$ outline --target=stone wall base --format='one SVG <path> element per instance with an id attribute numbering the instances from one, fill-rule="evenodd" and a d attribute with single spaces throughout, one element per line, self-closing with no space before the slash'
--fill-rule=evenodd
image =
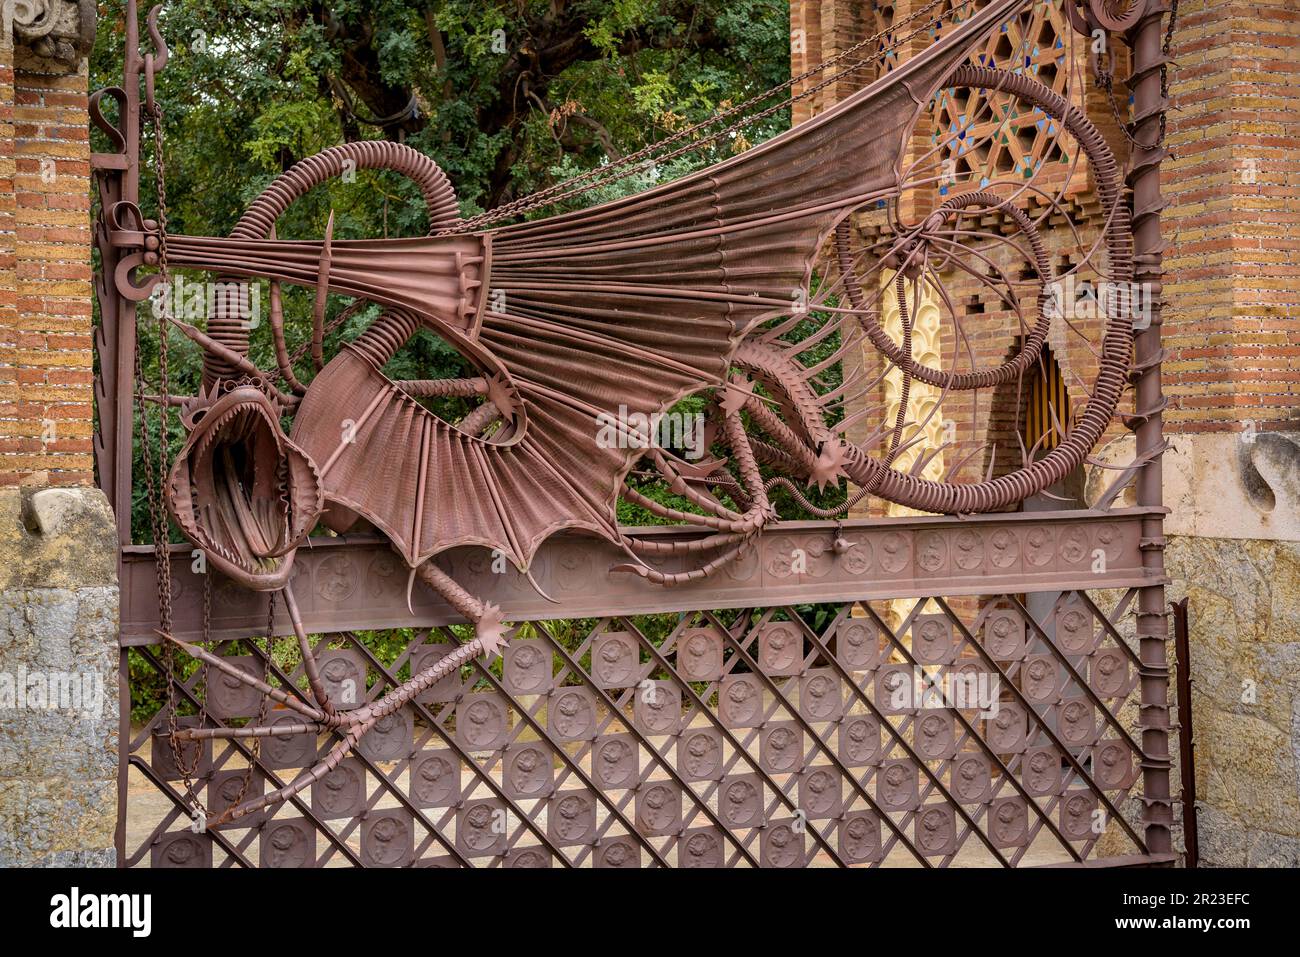
<path id="1" fill-rule="evenodd" d="M 118 745 L 118 596 L 116 527 L 106 499 L 98 489 L 0 489 L 0 866 L 114 866 Z"/>
<path id="2" fill-rule="evenodd" d="M 1201 861 L 1204 866 L 1300 867 L 1300 542 L 1171 535 L 1165 559 L 1171 579 L 1170 600 L 1190 596 L 1190 648 Z"/>

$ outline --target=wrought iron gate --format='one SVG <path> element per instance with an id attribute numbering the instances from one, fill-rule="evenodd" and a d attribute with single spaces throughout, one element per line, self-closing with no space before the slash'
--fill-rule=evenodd
<path id="1" fill-rule="evenodd" d="M 128 12 L 125 89 L 104 92 L 120 104 L 119 126 L 96 115 L 122 152 L 95 154 L 102 198 L 97 463 L 122 527 L 122 713 L 118 853 L 123 866 L 188 867 L 231 866 L 946 866 L 1172 862 L 1160 483 L 1160 309 L 1136 335 L 1129 370 L 1137 454 L 1120 472 L 1134 483 L 1134 505 L 1063 511 L 782 521 L 749 538 L 745 549 L 699 574 L 700 527 L 625 528 L 617 541 L 561 532 L 538 547 L 525 572 L 481 547 L 455 545 L 430 558 L 428 575 L 461 587 L 412 592 L 413 561 L 376 530 L 310 537 L 276 589 L 262 591 L 206 565 L 188 543 L 158 550 L 131 541 L 132 448 L 137 394 L 133 268 L 158 261 L 158 224 L 121 218 L 139 201 L 140 82 L 166 61 L 154 18 L 156 61 L 139 55 L 133 3 Z M 1137 3 L 1112 29 L 1126 29 L 1134 42 L 1133 250 L 1137 280 L 1159 288 L 1160 5 Z M 367 726 L 340 761 L 327 760 L 352 726 L 302 717 L 326 700 L 343 712 L 372 708 L 460 648 L 467 650 L 446 673 Z M 131 680 L 169 674 L 160 629 L 188 650 L 206 641 L 206 657 L 173 670 L 175 700 L 132 722 Z M 511 624 L 500 659 L 472 642 L 484 608 Z M 635 539 L 650 575 L 613 574 Z M 208 353 L 239 368 L 238 350 L 196 337 Z M 712 473 L 742 503 L 755 487 Z M 193 815 L 197 807 L 250 809 L 236 817 Z M 160 622 L 159 581 L 167 582 L 172 621 Z M 302 651 L 278 647 L 269 635 L 303 635 Z M 270 794 L 309 777 L 310 784 L 276 802 Z M 282 729 L 256 737 L 237 733 L 244 726 Z M 320 275 L 331 270 L 327 238 Z"/>
<path id="2" fill-rule="evenodd" d="M 1135 735 L 1134 707 L 1143 666 L 1133 648 L 1132 607 L 1147 573 L 1132 564 L 1146 513 L 1131 509 L 1095 519 L 1064 512 L 1027 521 L 974 522 L 916 519 L 803 529 L 767 542 L 726 591 L 708 590 L 711 605 L 732 591 L 741 608 L 686 611 L 649 590 L 588 596 L 589 568 L 605 558 L 584 544 L 561 543 L 540 562 L 541 581 L 583 616 L 599 606 L 607 614 L 577 622 L 534 621 L 510 642 L 499 668 L 477 661 L 368 736 L 356 754 L 273 818 L 193 835 L 161 712 L 133 733 L 128 764 L 131 800 L 152 789 L 160 795 L 126 847 L 126 864 L 292 866 L 360 864 L 440 866 L 1003 865 L 1069 863 L 1089 858 L 1105 834 L 1110 856 L 1124 862 L 1170 860 L 1149 848 L 1135 789 L 1148 762 Z M 352 630 L 333 631 L 356 595 L 391 611 L 405 583 L 382 543 L 332 542 L 317 548 L 300 573 L 327 683 L 368 689 L 358 703 L 375 700 L 426 656 L 438 656 L 461 641 L 446 624 L 447 610 L 416 608 L 407 640 L 381 657 Z M 921 598 L 897 627 L 887 625 L 877 596 L 915 594 L 932 577 L 960 596 L 962 577 L 996 589 L 1028 580 L 1056 597 L 1037 619 L 1019 594 Z M 280 786 L 321 753 L 316 734 L 297 734 L 265 740 L 253 789 Z M 238 788 L 250 751 L 232 740 L 204 748 L 201 779 L 218 805 L 224 787 Z M 131 559 L 124 641 L 149 642 L 152 568 Z M 217 590 L 213 635 L 245 634 L 267 611 L 245 592 Z M 217 726 L 257 714 L 260 696 L 214 684 L 207 692 L 207 716 Z M 805 576 L 788 571 L 795 548 L 819 555 Z M 785 602 L 812 598 L 827 620 L 815 623 Z M 177 580 L 198 587 L 187 550 L 176 558 Z M 1101 582 L 1090 570 L 1098 548 L 1116 557 Z M 204 673 L 196 670 L 184 685 L 184 697 L 197 707 Z M 282 687 L 299 686 L 304 675 L 272 669 Z M 161 674 L 157 650 L 143 643 L 135 649 Z M 502 581 L 497 595 L 529 591 L 526 582 Z M 652 632 L 672 605 L 675 622 L 665 635 Z M 264 650 L 251 642 L 244 652 L 260 670 Z M 473 577 L 471 556 L 447 564 Z M 760 594 L 778 605 L 750 606 Z M 281 708 L 271 721 L 295 719 Z"/>

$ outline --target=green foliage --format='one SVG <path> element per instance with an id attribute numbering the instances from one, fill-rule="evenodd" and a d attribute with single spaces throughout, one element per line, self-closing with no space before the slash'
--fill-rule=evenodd
<path id="1" fill-rule="evenodd" d="M 448 172 L 468 214 L 551 183 L 557 170 L 584 169 L 646 145 L 686 123 L 707 119 L 725 106 L 769 88 L 788 77 L 788 5 L 770 0 L 613 0 L 485 2 L 306 2 L 302 0 L 177 0 L 167 4 L 161 22 L 173 55 L 158 79 L 158 96 L 166 116 L 175 228 L 193 234 L 226 232 L 249 199 L 292 162 L 344 140 L 384 136 L 405 141 L 430 155 Z M 120 84 L 122 0 L 102 4 L 100 37 L 92 62 L 92 86 Z M 362 236 L 382 233 L 381 189 L 351 201 Z M 410 184 L 389 183 L 402 202 L 389 219 L 394 233 L 418 228 L 418 204 Z M 306 202 L 285 218 L 295 226 L 321 228 L 328 202 Z M 754 143 L 785 127 L 789 117 L 778 114 L 745 134 Z M 380 128 L 365 121 L 399 115 L 414 97 L 419 114 Z M 360 196 L 376 185 L 359 176 Z M 344 198 L 330 189 L 334 204 Z"/>
<path id="2" fill-rule="evenodd" d="M 291 164 L 339 142 L 380 137 L 398 139 L 432 157 L 450 175 L 466 216 L 565 179 L 641 148 L 788 79 L 788 4 L 774 0 L 577 0 L 515 0 L 508 2 L 368 0 L 171 0 L 161 16 L 172 59 L 158 76 L 157 95 L 164 117 L 169 231 L 194 235 L 227 235 L 248 203 Z M 319 238 L 332 211 L 336 239 L 422 234 L 429 226 L 414 185 L 392 174 L 360 170 L 352 182 L 331 181 L 292 205 L 276 226 L 281 238 Z M 742 135 L 601 187 L 561 207 L 601 202 L 671 180 L 785 129 L 789 115 L 781 113 L 746 128 Z M 467 375 L 465 361 L 440 339 L 421 333 L 385 369 L 395 379 Z M 123 0 L 101 2 L 99 39 L 91 62 L 91 89 L 122 83 Z M 195 345 L 174 331 L 167 337 L 171 393 L 192 395 L 200 381 L 201 357 Z M 156 713 L 166 694 L 162 675 L 137 652 L 130 654 L 134 720 Z M 309 340 L 312 292 L 287 286 L 283 291 L 290 350 Z M 158 381 L 160 345 L 157 321 L 146 302 L 141 308 L 139 342 L 146 392 Z M 159 167 L 147 124 L 143 138 L 141 205 L 149 216 L 157 209 L 154 173 Z M 136 447 L 132 518 L 136 541 L 149 540 L 141 448 Z M 360 634 L 367 646 L 389 665 L 413 634 L 397 630 Z M 326 338 L 326 353 L 362 333 L 375 311 L 361 310 Z M 270 331 L 264 323 L 252 332 L 250 357 L 263 368 L 274 367 Z M 562 646 L 575 650 L 594 622 L 572 621 L 548 626 Z M 655 642 L 662 641 L 678 616 L 649 616 L 636 621 Z M 627 524 L 654 524 L 660 520 L 624 502 L 618 517 Z M 298 665 L 294 642 L 279 641 L 276 662 L 287 671 Z M 178 453 L 182 437 L 174 414 L 170 419 L 168 462 Z M 146 418 L 152 447 L 157 449 L 158 409 L 150 406 Z M 688 503 L 662 490 L 646 490 L 663 503 L 682 508 Z M 701 412 L 703 401 L 684 399 L 679 411 Z M 329 318 L 337 316 L 346 302 L 330 299 Z M 299 362 L 298 377 L 310 382 L 312 370 Z M 366 121 L 401 116 L 384 127 Z M 95 149 L 110 148 L 95 131 Z M 201 281 L 205 276 L 182 273 L 182 280 Z"/>

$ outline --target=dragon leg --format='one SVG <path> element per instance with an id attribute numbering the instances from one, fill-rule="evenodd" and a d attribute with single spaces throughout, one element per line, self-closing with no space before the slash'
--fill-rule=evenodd
<path id="1" fill-rule="evenodd" d="M 418 576 L 476 627 L 475 638 L 455 649 L 373 703 L 345 713 L 327 709 L 329 701 L 289 588 L 284 589 L 314 695 L 321 708 L 313 708 L 206 650 L 160 632 L 192 656 L 258 690 L 309 719 L 299 726 L 187 729 L 177 731 L 179 740 L 242 738 L 262 738 L 293 733 L 341 731 L 343 736 L 320 761 L 287 785 L 208 817 L 208 826 L 235 820 L 292 798 L 336 768 L 351 749 L 384 717 L 394 712 L 440 680 L 481 655 L 491 657 L 499 653 L 506 636 L 497 606 L 479 601 L 428 560 L 416 569 Z"/>
<path id="2" fill-rule="evenodd" d="M 303 627 L 300 613 L 291 587 L 287 582 L 282 590 L 301 653 L 304 667 L 312 694 L 317 704 L 326 715 L 334 715 L 336 711 L 325 689 L 320 673 L 319 666 L 309 639 Z"/>

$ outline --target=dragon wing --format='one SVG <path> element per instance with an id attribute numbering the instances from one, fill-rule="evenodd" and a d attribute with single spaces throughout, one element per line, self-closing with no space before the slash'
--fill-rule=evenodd
<path id="1" fill-rule="evenodd" d="M 788 313 L 798 290 L 807 290 L 813 259 L 835 225 L 848 211 L 898 189 L 898 165 L 915 120 L 941 82 L 988 32 L 1023 5 L 1025 0 L 995 0 L 930 48 L 823 114 L 726 162 L 629 198 L 468 238 L 336 243 L 329 285 L 421 314 L 500 365 L 519 398 L 523 420 L 508 443 L 483 442 L 436 418 L 387 379 L 365 348 L 347 347 L 315 378 L 295 417 L 293 439 L 320 465 L 326 497 L 365 516 L 388 535 L 412 565 L 457 545 L 476 544 L 500 550 L 525 567 L 544 538 L 563 528 L 583 528 L 610 539 L 617 537 L 615 506 L 624 478 L 641 451 L 598 440 L 603 415 L 660 414 L 685 395 L 721 384 L 741 337 L 763 318 Z M 474 262 L 475 309 L 431 309 L 413 291 L 429 280 L 425 249 L 452 249 Z M 384 257 L 386 281 L 378 288 L 368 267 L 349 267 L 368 247 Z M 297 243 L 301 264 L 283 278 L 312 285 L 310 243 Z M 474 238 L 478 249 L 460 248 Z"/>

